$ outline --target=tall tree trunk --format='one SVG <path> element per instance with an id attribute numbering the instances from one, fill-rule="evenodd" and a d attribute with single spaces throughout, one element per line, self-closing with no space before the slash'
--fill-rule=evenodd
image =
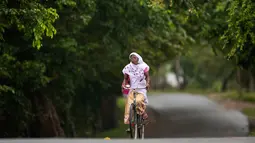
<path id="1" fill-rule="evenodd" d="M 177 56 L 175 60 L 175 69 L 176 79 L 178 84 L 177 88 L 181 90 L 185 88 L 185 83 L 186 85 L 185 81 L 183 81 L 180 80 L 181 75 L 183 78 L 183 80 L 186 80 L 184 79 L 183 70 L 180 63 L 180 56 Z"/>
<path id="2" fill-rule="evenodd" d="M 163 79 L 162 91 L 165 91 L 165 89 L 167 85 L 166 78 L 167 78 L 164 74 Z"/>
<path id="3" fill-rule="evenodd" d="M 183 75 L 183 82 L 180 87 L 180 90 L 184 90 L 187 86 L 188 85 L 188 81 L 185 75 Z"/>
<path id="4" fill-rule="evenodd" d="M 238 88 L 238 92 L 239 96 L 242 96 L 242 92 L 241 79 L 241 70 L 238 66 L 237 71 L 237 75 L 236 75 L 238 87 L 237 90 Z"/>
<path id="5" fill-rule="evenodd" d="M 92 130 L 91 137 L 95 137 L 97 133 L 100 129 L 100 128 L 99 124 L 98 124 L 100 120 L 100 116 L 97 109 L 95 109 L 93 113 L 95 115 L 92 115 L 93 117 L 92 116 L 93 120 L 91 124 Z M 103 130 L 101 129 L 101 131 L 105 131 Z"/>
<path id="6" fill-rule="evenodd" d="M 64 128 L 65 133 L 66 137 L 75 137 L 76 135 L 75 126 L 73 120 L 71 118 L 70 109 L 66 109 L 65 113 L 64 122 L 63 128 Z"/>
<path id="7" fill-rule="evenodd" d="M 116 100 L 116 96 L 107 96 L 107 95 L 104 97 L 103 98 L 101 106 L 101 115 L 102 125 L 102 129 L 103 131 L 106 130 L 112 129 L 116 127 L 117 127 L 118 123 L 116 117 L 117 117 L 116 114 L 116 107 L 117 109 Z"/>
<path id="8" fill-rule="evenodd" d="M 73 121 L 70 122 L 71 130 L 71 137 L 76 137 L 76 134 L 75 125 Z"/>
<path id="9" fill-rule="evenodd" d="M 54 105 L 52 103 L 50 99 L 49 99 L 44 95 L 36 95 L 38 96 L 34 96 L 34 100 L 33 101 L 36 107 L 36 120 L 34 123 L 34 129 L 35 129 L 39 130 L 39 134 L 36 135 L 37 136 L 39 135 L 39 137 L 64 137 L 65 135 L 64 131 L 60 125 L 60 121 Z"/>
<path id="10" fill-rule="evenodd" d="M 228 82 L 234 74 L 236 69 L 233 69 L 225 78 L 224 77 L 222 81 L 221 92 L 225 92 L 227 89 Z"/>
<path id="11" fill-rule="evenodd" d="M 180 85 L 180 78 L 179 80 L 180 72 L 180 56 L 177 56 L 175 60 L 175 71 L 177 83 L 178 84 L 177 86 L 179 89 Z"/>
<path id="12" fill-rule="evenodd" d="M 254 77 L 251 70 L 249 70 L 249 92 L 253 92 L 254 90 Z"/>

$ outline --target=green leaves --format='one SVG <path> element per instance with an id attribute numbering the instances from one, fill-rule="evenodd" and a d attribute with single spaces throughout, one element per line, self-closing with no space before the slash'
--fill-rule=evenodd
<path id="1" fill-rule="evenodd" d="M 43 38 L 43 36 L 51 37 L 52 39 L 55 34 L 56 34 L 56 30 L 53 25 L 57 18 L 59 18 L 58 13 L 57 15 L 56 9 L 52 8 L 49 8 L 41 3 L 42 2 L 32 1 L 14 1 L 13 4 L 13 8 L 11 4 L 7 7 L 7 5 L 8 1 L 4 2 L 3 0 L 2 5 L 0 18 L 4 20 L 1 21 L 1 25 L 7 25 L 9 26 L 7 27 L 0 26 L 1 31 L 0 32 L 4 32 L 4 28 L 8 28 L 8 27 L 13 26 L 17 27 L 18 30 L 24 32 L 24 33 L 27 37 L 31 37 L 33 41 L 32 45 L 38 49 L 42 46 L 41 42 Z M 14 7 L 14 5 L 18 5 L 18 8 Z"/>
<path id="2" fill-rule="evenodd" d="M 1 91 L 6 95 L 4 101 L 4 106 L 7 107 L 9 112 L 14 113 L 12 108 L 6 103 L 17 104 L 22 110 L 18 110 L 19 114 L 31 114 L 28 105 L 38 93 L 45 95 L 57 106 L 58 112 L 70 112 L 72 104 L 75 110 L 77 102 L 82 110 L 92 117 L 97 116 L 97 112 L 101 107 L 101 100 L 109 96 L 121 95 L 119 87 L 122 79 L 121 69 L 128 63 L 128 56 L 130 52 L 135 51 L 142 55 L 152 69 L 162 63 L 172 59 L 181 52 L 185 53 L 184 46 L 194 40 L 187 31 L 187 18 L 189 14 L 188 10 L 174 7 L 172 1 L 154 0 L 75 0 L 40 1 L 24 0 L 26 1 L 13 1 L 14 5 L 7 5 L 4 1 L 0 17 L 0 29 L 2 33 L 4 41 L 0 41 L 0 59 L 4 64 L 0 66 L 0 71 Z M 22 120 L 16 122 L 18 123 L 25 122 L 31 124 L 22 116 Z M 22 132 L 20 127 L 17 131 Z M 88 129 L 92 124 L 88 124 Z"/>
<path id="3" fill-rule="evenodd" d="M 227 59 L 235 60 L 237 65 L 247 68 L 253 65 L 254 60 L 254 56 L 250 54 L 253 50 L 254 45 L 255 41 L 254 37 L 254 28 L 255 28 L 254 24 L 255 12 L 254 14 L 255 3 L 251 0 L 245 0 L 241 1 L 239 0 L 227 1 L 219 0 L 214 0 L 205 3 L 201 3 L 196 6 L 200 8 L 199 14 L 199 18 L 194 20 L 201 23 L 202 31 L 198 33 L 200 33 L 200 37 L 204 38 L 209 41 L 213 48 L 216 48 L 223 52 Z"/>
<path id="4" fill-rule="evenodd" d="M 236 50 L 238 49 L 242 51 L 245 50 L 244 47 L 247 42 L 255 43 L 254 35 L 254 31 L 255 23 L 254 25 L 255 11 L 254 13 L 255 4 L 250 0 L 238 1 L 236 0 L 231 3 L 229 8 L 228 9 L 228 16 L 229 14 L 228 23 L 228 29 L 227 29 L 222 37 L 222 40 L 224 40 L 224 48 L 226 48 L 230 43 L 228 42 L 232 41 L 231 43 L 232 48 L 230 48 L 228 56 L 232 57 L 236 54 Z M 247 41 L 250 39 L 252 41 Z"/>
<path id="5" fill-rule="evenodd" d="M 56 14 L 56 10 L 52 8 L 47 8 L 49 9 L 44 9 L 42 13 L 43 13 L 40 18 L 37 19 L 37 22 L 35 27 L 34 27 L 32 32 L 34 36 L 33 44 L 32 45 L 38 49 L 42 46 L 41 42 L 42 40 L 42 36 L 44 36 L 44 32 L 47 37 L 54 38 L 52 37 L 56 34 L 56 30 L 53 25 L 53 24 L 58 17 L 59 17 L 57 13 Z"/>

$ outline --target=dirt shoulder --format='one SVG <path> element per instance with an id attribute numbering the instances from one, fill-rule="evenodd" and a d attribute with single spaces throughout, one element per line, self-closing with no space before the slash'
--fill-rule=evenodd
<path id="1" fill-rule="evenodd" d="M 227 109 L 233 109 L 241 111 L 246 108 L 255 108 L 255 103 L 252 103 L 244 101 L 239 101 L 231 99 L 224 99 L 223 100 L 222 95 L 218 94 L 211 93 L 213 94 L 208 94 L 208 98 L 210 98 L 210 99 L 215 101 L 226 108 Z"/>

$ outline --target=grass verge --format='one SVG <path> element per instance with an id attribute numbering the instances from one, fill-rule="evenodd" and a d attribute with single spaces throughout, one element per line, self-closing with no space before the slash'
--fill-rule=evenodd
<path id="1" fill-rule="evenodd" d="M 236 92 L 226 92 L 228 93 L 223 93 L 222 95 L 224 99 L 229 99 L 243 101 L 253 103 L 255 103 L 255 93 L 253 92 L 248 92 L 250 93 L 245 92 L 241 94 L 240 94 Z"/>

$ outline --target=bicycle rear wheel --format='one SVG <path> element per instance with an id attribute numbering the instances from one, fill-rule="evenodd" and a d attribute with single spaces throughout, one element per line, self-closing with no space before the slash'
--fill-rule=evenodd
<path id="1" fill-rule="evenodd" d="M 137 139 L 138 135 L 138 128 L 137 119 L 137 115 L 136 110 L 134 104 L 131 104 L 130 107 L 129 120 L 130 134 L 130 138 Z"/>

